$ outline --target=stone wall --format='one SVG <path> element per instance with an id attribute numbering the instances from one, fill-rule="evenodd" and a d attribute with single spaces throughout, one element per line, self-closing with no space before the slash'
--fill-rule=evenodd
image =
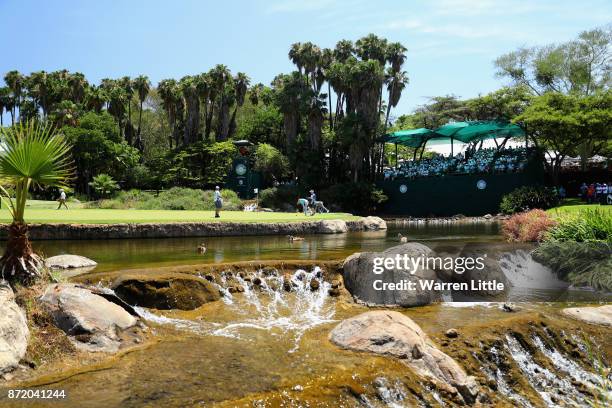
<path id="1" fill-rule="evenodd" d="M 352 221 L 328 220 L 298 222 L 270 223 L 201 222 L 169 223 L 75 224 L 29 224 L 29 230 L 30 240 L 83 240 L 106 239 L 166 238 L 175 237 L 195 237 L 261 235 L 296 235 L 326 233 L 336 233 L 350 231 L 358 231 L 372 228 L 361 219 Z M 7 236 L 8 224 L 0 224 L 0 240 L 6 240 Z"/>

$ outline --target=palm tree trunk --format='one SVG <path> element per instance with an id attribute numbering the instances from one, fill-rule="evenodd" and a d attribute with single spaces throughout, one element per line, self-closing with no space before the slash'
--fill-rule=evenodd
<path id="1" fill-rule="evenodd" d="M 329 81 L 328 81 L 327 85 L 328 89 L 328 97 L 329 123 L 329 127 L 330 133 L 333 129 L 333 118 L 331 100 L 331 89 Z"/>
<path id="2" fill-rule="evenodd" d="M 20 222 L 14 222 L 9 226 L 8 233 L 8 238 L 5 252 L 0 261 L 2 278 L 25 285 L 29 285 L 42 276 L 42 260 L 38 255 L 34 254 L 28 238 L 28 229 L 27 224 Z"/>

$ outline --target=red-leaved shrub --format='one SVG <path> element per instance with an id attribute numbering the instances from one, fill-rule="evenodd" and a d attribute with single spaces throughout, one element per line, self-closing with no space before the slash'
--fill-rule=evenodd
<path id="1" fill-rule="evenodd" d="M 502 228 L 502 233 L 507 240 L 513 242 L 534 242 L 542 240 L 546 231 L 557 224 L 545 211 L 539 209 L 535 209 L 529 211 L 515 214 L 503 223 Z"/>

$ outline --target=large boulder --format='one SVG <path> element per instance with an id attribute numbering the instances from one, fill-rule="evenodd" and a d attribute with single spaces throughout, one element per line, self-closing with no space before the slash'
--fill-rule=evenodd
<path id="1" fill-rule="evenodd" d="M 409 307 L 426 305 L 441 299 L 440 291 L 427 290 L 420 287 L 419 281 L 424 280 L 438 281 L 434 270 L 426 268 L 422 264 L 414 270 L 396 268 L 397 264 L 392 269 L 386 269 L 380 274 L 373 273 L 375 258 L 394 258 L 398 255 L 403 258 L 405 254 L 410 259 L 434 256 L 433 251 L 426 246 L 418 243 L 408 243 L 393 247 L 383 252 L 376 253 L 372 252 L 356 253 L 348 257 L 343 264 L 343 276 L 346 288 L 358 302 L 374 306 L 394 306 Z M 415 290 L 375 290 L 374 285 L 375 281 L 379 281 L 396 284 L 404 282 L 414 282 Z"/>
<path id="2" fill-rule="evenodd" d="M 387 224 L 382 218 L 374 216 L 368 216 L 361 219 L 365 230 L 386 230 L 387 228 Z"/>
<path id="3" fill-rule="evenodd" d="M 401 313 L 393 311 L 370 311 L 343 321 L 332 330 L 329 337 L 332 342 L 345 349 L 368 352 L 399 358 L 419 375 L 427 378 L 440 387 L 452 393 L 458 392 L 467 404 L 475 402 L 478 392 L 478 387 L 473 377 L 468 376 L 459 364 L 449 356 L 438 349 L 420 327 L 409 318 Z"/>
<path id="4" fill-rule="evenodd" d="M 41 298 L 43 304 L 53 316 L 57 325 L 69 335 L 73 336 L 76 345 L 90 351 L 96 351 L 115 352 L 120 346 L 119 330 L 124 330 L 136 325 L 138 319 L 116 303 L 110 301 L 87 288 L 74 283 L 50 284 Z"/>
<path id="5" fill-rule="evenodd" d="M 490 290 L 467 291 L 466 294 L 476 298 L 501 298 L 506 294 L 511 286 L 503 270 L 504 265 L 503 261 L 506 249 L 506 247 L 499 248 L 491 244 L 485 244 L 467 243 L 458 257 L 466 260 L 479 261 L 484 267 L 480 268 L 478 267 L 462 270 L 456 270 L 451 273 L 452 281 L 467 283 L 471 288 L 471 282 L 486 281 L 496 281 L 504 284 L 504 291 Z"/>
<path id="6" fill-rule="evenodd" d="M 318 224 L 318 232 L 321 233 L 333 234 L 336 233 L 346 233 L 348 230 L 347 223 L 343 220 L 321 220 Z"/>
<path id="7" fill-rule="evenodd" d="M 186 274 L 162 274 L 147 275 L 123 275 L 113 282 L 112 287 L 116 294 L 128 304 L 163 310 L 172 309 L 193 310 L 209 302 L 216 301 L 222 297 L 218 286 L 197 276 Z"/>
<path id="8" fill-rule="evenodd" d="M 69 254 L 62 254 L 64 255 L 59 255 L 48 258 L 45 259 L 45 264 L 48 268 L 55 269 L 65 269 L 82 268 L 93 267 L 97 265 L 96 262 L 88 258 L 82 256 Z"/>
<path id="9" fill-rule="evenodd" d="M 576 307 L 563 309 L 562 313 L 570 317 L 592 324 L 607 326 L 612 327 L 612 304 L 602 306 L 596 307 Z"/>
<path id="10" fill-rule="evenodd" d="M 29 331 L 25 314 L 21 308 L 15 302 L 14 293 L 6 281 L 0 281 L 0 374 L 11 370 L 17 367 L 20 361 L 25 355 L 28 343 L 29 335 Z"/>

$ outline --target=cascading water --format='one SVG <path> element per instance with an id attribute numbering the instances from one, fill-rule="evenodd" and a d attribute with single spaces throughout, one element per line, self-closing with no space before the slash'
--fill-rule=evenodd
<path id="1" fill-rule="evenodd" d="M 306 331 L 316 326 L 334 321 L 335 305 L 330 301 L 328 292 L 331 287 L 330 283 L 324 281 L 321 269 L 316 266 L 312 271 L 298 270 L 291 275 L 287 274 L 283 276 L 277 273 L 260 270 L 247 276 L 243 274 L 223 273 L 220 277 L 220 283 L 214 283 L 220 290 L 223 300 L 236 318 L 229 322 L 194 321 L 160 316 L 142 308 L 137 308 L 138 313 L 145 319 L 160 324 L 169 324 L 181 329 L 189 330 L 198 334 L 229 337 L 248 340 L 249 331 L 256 330 L 268 331 L 273 336 L 291 336 L 293 347 L 289 350 L 289 354 L 298 350 L 300 340 Z M 234 296 L 228 288 L 241 292 L 240 296 Z"/>

